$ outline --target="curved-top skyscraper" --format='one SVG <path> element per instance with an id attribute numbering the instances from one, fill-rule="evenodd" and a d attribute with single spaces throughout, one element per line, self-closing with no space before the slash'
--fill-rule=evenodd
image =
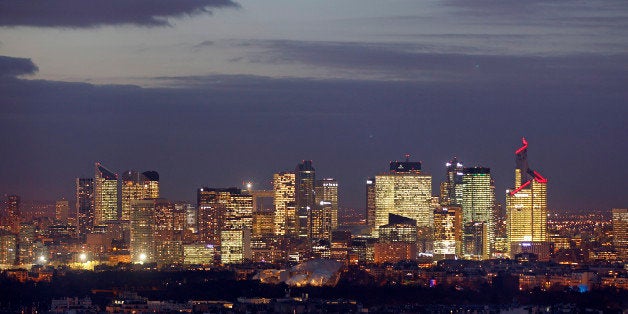
<path id="1" fill-rule="evenodd" d="M 516 163 L 514 188 L 507 190 L 506 199 L 507 221 L 507 229 L 508 239 L 511 249 L 511 255 L 514 255 L 516 246 L 523 246 L 527 247 L 535 245 L 539 243 L 548 241 L 547 222 L 547 182 L 549 181 L 538 172 L 529 168 L 527 157 L 528 141 L 522 137 L 522 146 L 515 151 Z"/>

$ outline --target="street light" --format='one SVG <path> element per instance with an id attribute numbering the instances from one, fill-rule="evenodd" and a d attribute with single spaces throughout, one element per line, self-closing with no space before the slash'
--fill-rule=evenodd
<path id="1" fill-rule="evenodd" d="M 81 253 L 79 256 L 79 258 L 81 261 L 82 262 L 86 262 L 87 258 L 87 254 L 85 253 Z"/>

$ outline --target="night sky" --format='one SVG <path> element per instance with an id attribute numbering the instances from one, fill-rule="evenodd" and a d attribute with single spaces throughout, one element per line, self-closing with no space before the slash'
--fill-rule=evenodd
<path id="1" fill-rule="evenodd" d="M 628 149 L 628 4 L 625 0 L 575 1 L 455 0 L 424 1 L 408 0 L 355 0 L 335 1 L 253 0 L 232 2 L 228 0 L 48 0 L 0 0 L 0 194 L 18 194 L 27 200 L 73 199 L 74 177 L 93 177 L 93 163 L 98 160 L 114 172 L 158 170 L 163 198 L 194 201 L 196 188 L 239 186 L 245 181 L 254 181 L 257 188 L 269 188 L 273 172 L 290 171 L 303 159 L 311 159 L 319 177 L 334 177 L 339 180 L 341 207 L 364 207 L 364 179 L 386 170 L 390 160 L 401 160 L 406 152 L 423 162 L 423 170 L 433 175 L 434 194 L 445 175 L 445 163 L 455 155 L 467 166 L 489 166 L 495 180 L 497 199 L 503 203 L 505 190 L 514 183 L 514 153 L 524 135 L 530 143 L 528 154 L 531 167 L 548 178 L 549 209 L 605 209 L 628 206 L 626 158 Z"/>

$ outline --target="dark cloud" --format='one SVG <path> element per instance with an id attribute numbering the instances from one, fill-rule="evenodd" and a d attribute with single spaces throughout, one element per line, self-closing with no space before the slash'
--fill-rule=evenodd
<path id="1" fill-rule="evenodd" d="M 232 186 L 250 178 L 266 189 L 273 172 L 293 169 L 298 160 L 313 159 L 319 175 L 339 178 L 342 206 L 363 207 L 363 179 L 385 170 L 388 161 L 400 158 L 406 152 L 423 161 L 425 170 L 432 174 L 435 191 L 443 176 L 443 163 L 455 154 L 468 165 L 491 166 L 497 187 L 497 197 L 503 202 L 504 190 L 511 184 L 514 174 L 514 152 L 524 134 L 530 142 L 529 158 L 532 166 L 550 179 L 550 208 L 608 208 L 626 203 L 624 174 L 616 169 L 628 152 L 625 101 L 628 97 L 626 80 L 603 67 L 594 75 L 573 78 L 575 63 L 566 58 L 543 72 L 557 82 L 550 84 L 521 72 L 515 81 L 464 80 L 453 82 L 334 80 L 230 76 L 164 77 L 157 80 L 176 83 L 176 87 L 156 88 L 0 78 L 0 135 L 0 145 L 4 152 L 0 169 L 0 193 L 19 193 L 26 199 L 52 199 L 72 196 L 73 177 L 92 175 L 92 163 L 98 159 L 116 171 L 131 169 L 160 171 L 163 197 L 194 200 L 194 190 L 200 186 Z M 581 64 L 584 74 L 597 65 L 622 61 L 610 58 Z"/>
<path id="2" fill-rule="evenodd" d="M 210 8 L 238 7 L 238 4 L 230 0 L 132 0 L 109 0 L 105 1 L 93 0 L 50 0 L 46 1 L 30 0 L 0 0 L 0 26 L 66 27 L 76 28 L 112 25 L 131 24 L 145 26 L 164 26 L 169 25 L 166 19 L 170 17 L 181 17 L 179 16 L 211 13 Z"/>
<path id="3" fill-rule="evenodd" d="M 311 65 L 338 71 L 352 71 L 357 75 L 361 74 L 380 79 L 459 82 L 463 81 L 510 82 L 514 83 L 522 81 L 554 85 L 561 84 L 566 80 L 583 84 L 598 84 L 602 83 L 614 85 L 628 83 L 628 54 L 601 55 L 587 54 L 541 56 L 537 55 L 518 55 L 484 54 L 480 52 L 450 53 L 438 52 L 436 47 L 411 44 L 390 44 L 295 41 L 248 41 L 243 44 L 262 48 L 263 52 L 251 52 L 247 58 L 248 62 L 274 63 L 281 64 L 290 63 Z"/>
<path id="4" fill-rule="evenodd" d="M 214 41 L 206 40 L 199 43 L 192 45 L 191 49 L 193 52 L 197 52 L 209 47 L 216 45 Z"/>
<path id="5" fill-rule="evenodd" d="M 481 16 L 495 15 L 503 17 L 510 16 L 522 16 L 536 13 L 543 9 L 548 7 L 548 1 L 540 0 L 529 0 L 525 1 L 509 0 L 478 0 L 471 2 L 463 0 L 446 0 L 441 3 L 445 5 L 461 9 L 461 13 L 466 14 L 483 15 Z M 555 2 L 564 2 L 564 0 L 554 1 Z"/>
<path id="6" fill-rule="evenodd" d="M 215 42 L 213 41 L 207 40 L 205 41 L 204 41 L 194 45 L 193 48 L 201 48 L 208 47 L 214 45 Z"/>
<path id="7" fill-rule="evenodd" d="M 628 26 L 628 7 L 624 0 L 589 1 L 583 0 L 558 0 L 554 1 L 534 0 L 521 1 L 513 0 L 479 0 L 475 1 L 455 0 L 445 0 L 442 4 L 454 9 L 453 14 L 461 18 L 462 22 L 486 25 L 494 24 L 530 27 L 547 27 L 557 30 L 581 30 L 586 32 L 590 28 L 594 28 L 596 36 L 604 35 L 599 33 L 600 29 L 615 31 L 619 29 L 626 31 Z"/>
<path id="8" fill-rule="evenodd" d="M 33 74 L 37 72 L 38 68 L 30 59 L 24 58 L 19 58 L 4 56 L 0 56 L 0 77 L 16 77 L 14 76 Z"/>

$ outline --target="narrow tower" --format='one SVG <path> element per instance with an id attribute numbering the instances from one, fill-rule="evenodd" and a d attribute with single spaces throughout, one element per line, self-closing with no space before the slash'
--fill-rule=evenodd
<path id="1" fill-rule="evenodd" d="M 528 141 L 523 137 L 521 147 L 515 151 L 516 162 L 515 177 L 515 187 L 506 191 L 507 227 L 508 240 L 510 244 L 510 254 L 512 256 L 523 251 L 532 251 L 541 258 L 548 252 L 547 243 L 548 239 L 547 226 L 547 182 L 549 181 L 538 172 L 529 168 L 527 157 Z"/>

